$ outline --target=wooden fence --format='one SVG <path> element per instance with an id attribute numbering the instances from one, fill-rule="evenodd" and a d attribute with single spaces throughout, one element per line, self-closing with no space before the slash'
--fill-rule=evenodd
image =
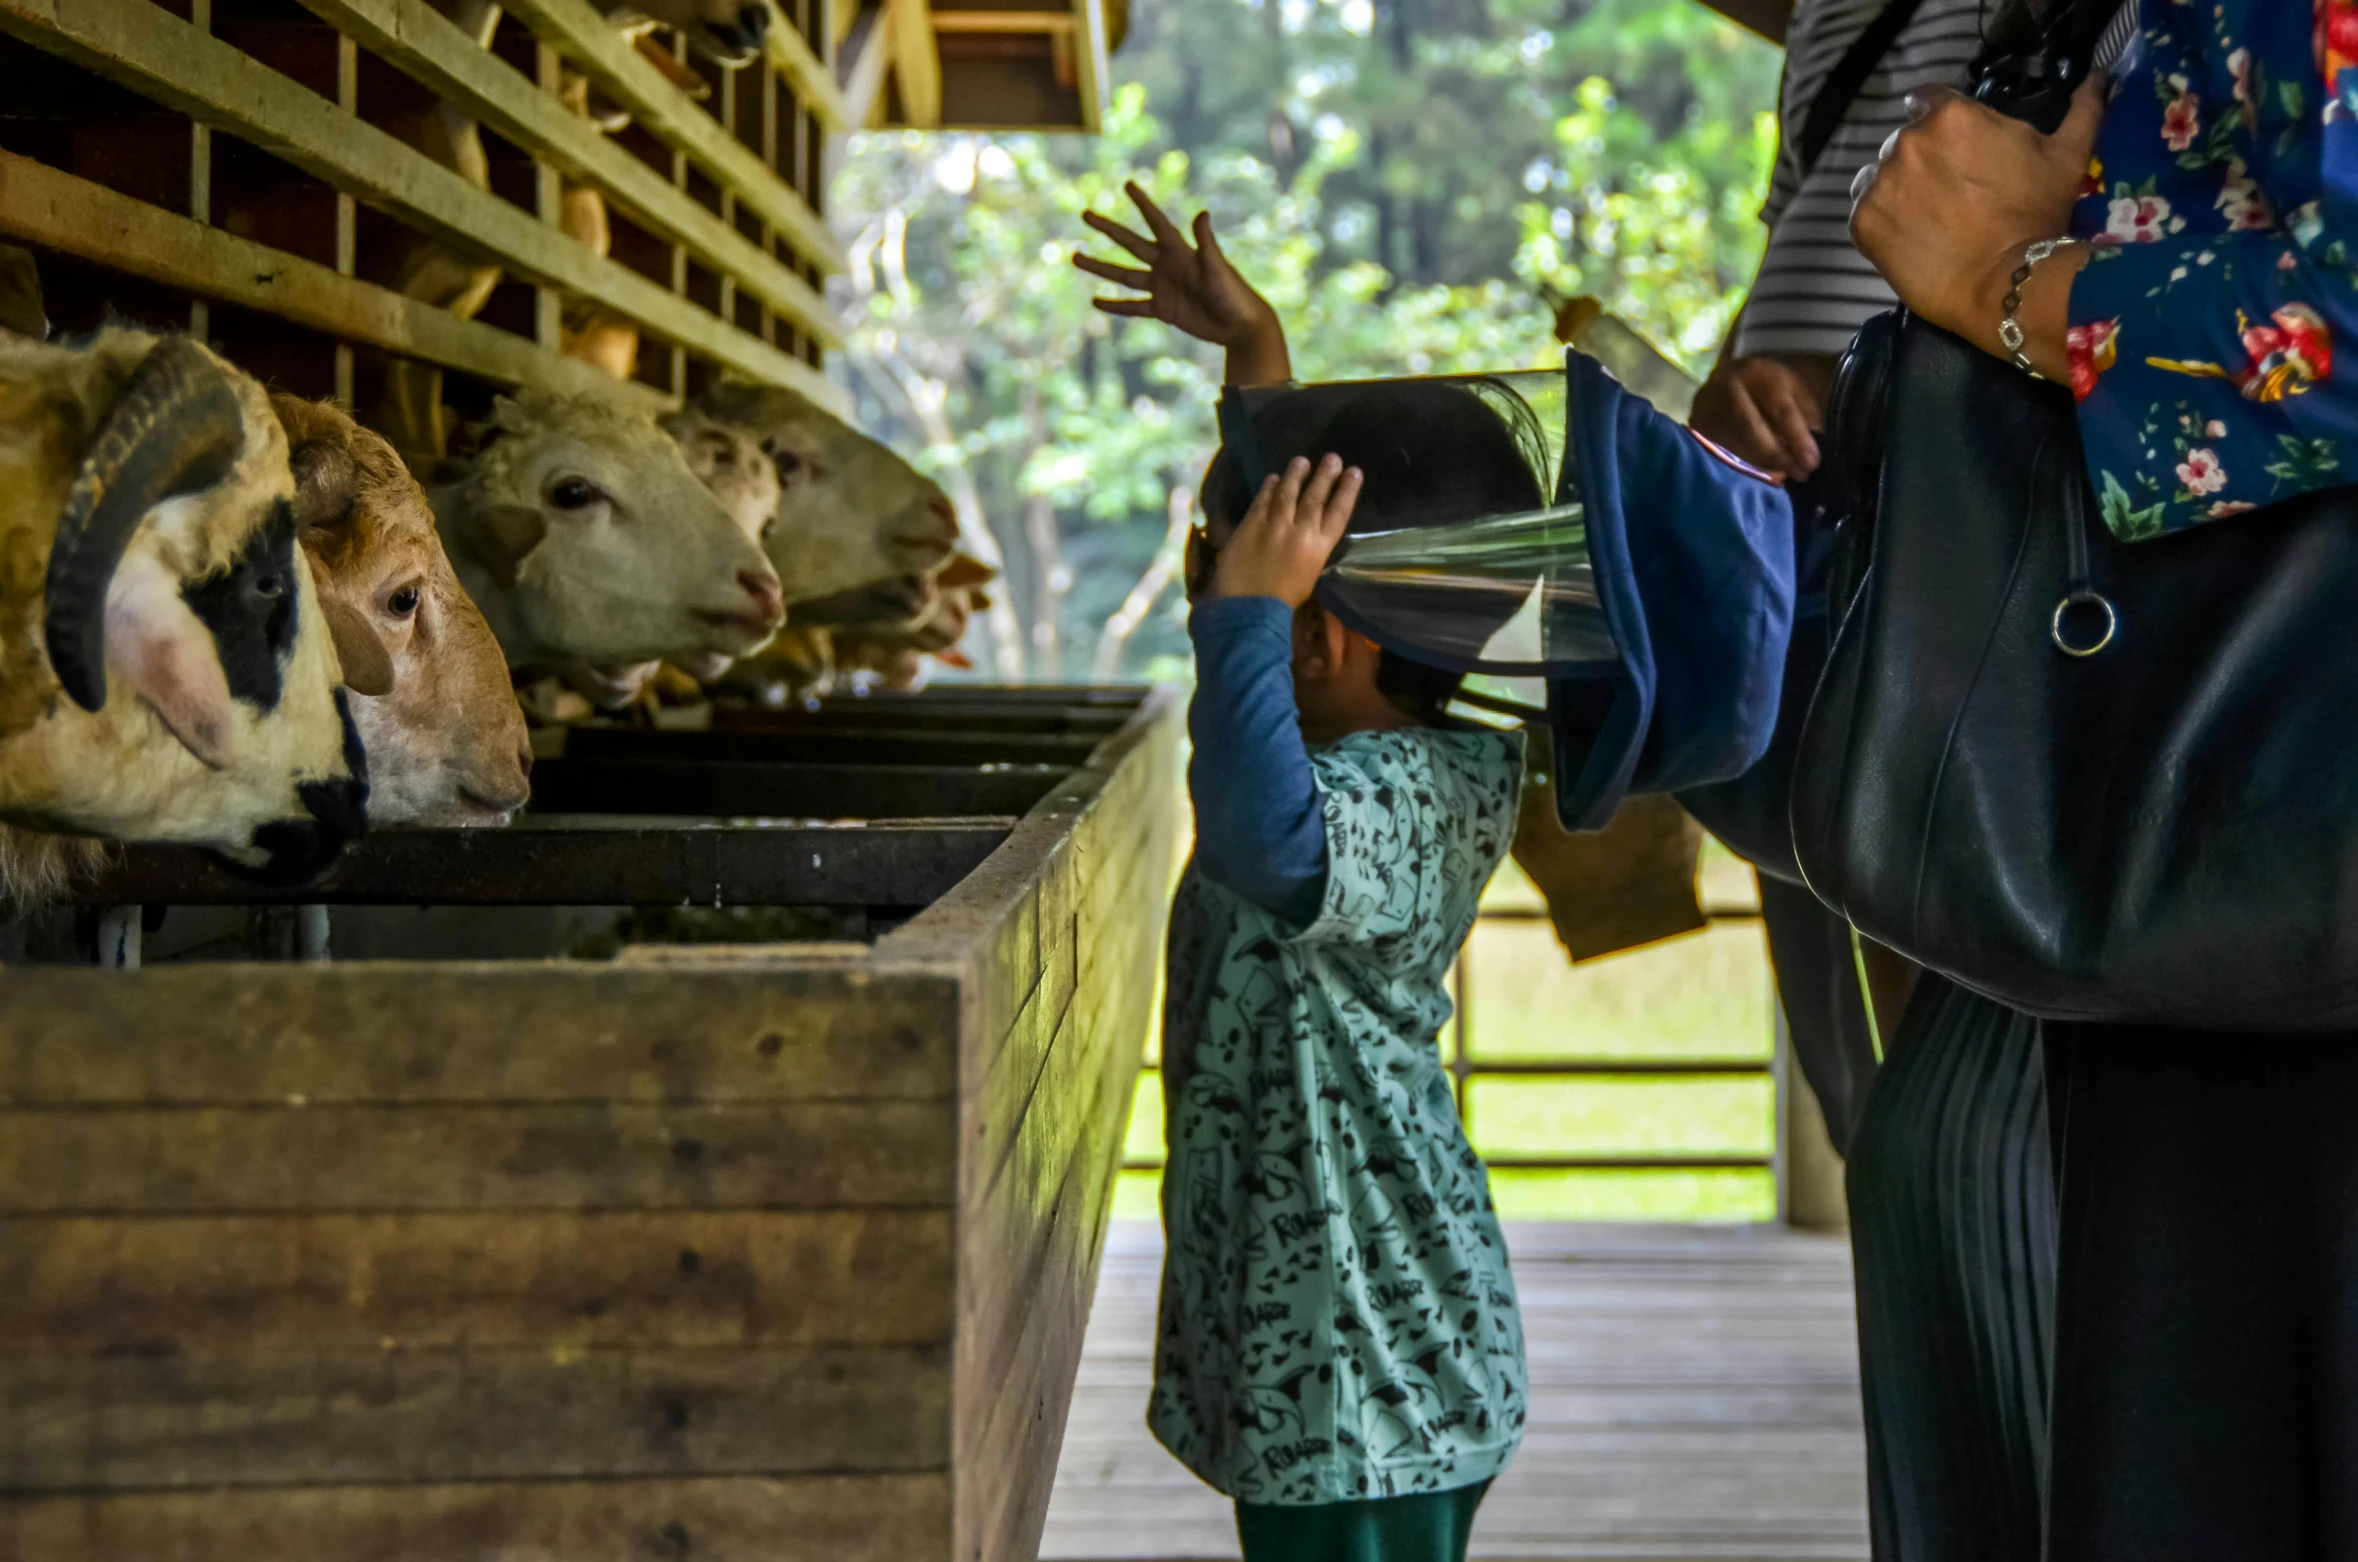
<path id="1" fill-rule="evenodd" d="M 845 257 L 819 215 L 828 137 L 866 123 L 880 85 L 890 29 L 861 29 L 873 46 L 839 84 L 831 0 L 779 0 L 762 58 L 734 71 L 672 51 L 710 86 L 701 103 L 659 62 L 583 0 L 508 0 L 489 50 L 421 0 L 0 0 L 0 235 L 38 247 L 52 325 L 85 330 L 110 314 L 154 327 L 192 329 L 256 372 L 298 393 L 352 400 L 355 374 L 390 357 L 450 369 L 453 403 L 519 383 L 606 394 L 641 408 L 670 405 L 716 371 L 834 396 L 815 366 L 842 335 L 823 288 Z M 420 235 L 503 276 L 481 312 L 469 319 L 365 279 Z M 637 375 L 629 383 L 558 353 L 561 299 L 574 299 L 640 331 Z M 439 100 L 480 125 L 490 188 L 469 181 L 395 132 Z M 611 251 L 603 257 L 558 227 L 566 184 L 597 190 L 610 213 Z M 555 90 L 568 67 L 631 123 L 611 136 L 560 102 Z"/>

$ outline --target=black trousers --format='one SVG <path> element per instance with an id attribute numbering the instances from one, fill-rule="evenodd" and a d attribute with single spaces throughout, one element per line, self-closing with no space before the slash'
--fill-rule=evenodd
<path id="1" fill-rule="evenodd" d="M 1869 1471 L 1870 1516 L 1875 1562 L 2035 1562 L 2040 1557 L 2057 1225 L 2039 1029 L 2035 1022 L 1927 973 L 1916 988 L 1861 1117 L 1847 1166 Z"/>
<path id="2" fill-rule="evenodd" d="M 1806 889 L 1763 873 L 1758 878 L 1764 930 L 1794 1057 L 1820 1106 L 1835 1150 L 1847 1158 L 1869 1098 L 1877 1064 L 1847 921 L 1829 910 Z"/>
<path id="3" fill-rule="evenodd" d="M 2062 1216 L 2049 1557 L 2064 1562 L 2338 1562 L 2358 1558 L 2358 1036 L 2305 1039 L 2143 1029 L 2048 1026 Z"/>

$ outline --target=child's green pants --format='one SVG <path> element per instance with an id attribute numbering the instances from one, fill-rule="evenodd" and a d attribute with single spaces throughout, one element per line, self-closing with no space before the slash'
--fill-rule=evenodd
<path id="1" fill-rule="evenodd" d="M 1308 1506 L 1271 1506 L 1236 1503 L 1237 1523 L 1245 1562 L 1463 1562 L 1475 1513 L 1490 1483 L 1485 1483 L 1434 1493 Z"/>

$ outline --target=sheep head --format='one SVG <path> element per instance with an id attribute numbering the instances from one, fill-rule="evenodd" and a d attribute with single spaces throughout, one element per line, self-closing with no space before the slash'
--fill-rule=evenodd
<path id="1" fill-rule="evenodd" d="M 260 386 L 191 340 L 111 328 L 83 347 L 0 343 L 0 669 L 0 820 L 36 830 L 202 845 L 249 872 L 288 882 L 313 876 L 361 827 L 367 772 L 318 596 L 297 559 L 287 442 Z"/>
<path id="2" fill-rule="evenodd" d="M 649 418 L 632 416 L 595 399 L 528 392 L 497 403 L 494 424 L 477 458 L 429 491 L 438 527 L 459 574 L 498 637 L 512 668 L 582 662 L 609 669 L 660 659 L 745 655 L 774 635 L 785 614 L 777 574 L 760 549 L 691 470 L 678 447 Z"/>
<path id="3" fill-rule="evenodd" d="M 289 441 L 299 538 L 351 692 L 354 718 L 370 760 L 370 823 L 456 826 L 502 824 L 528 800 L 529 736 L 499 643 L 461 585 L 438 536 L 424 493 L 388 443 L 333 406 L 279 394 L 270 400 Z"/>
<path id="4" fill-rule="evenodd" d="M 884 445 L 856 431 L 797 392 L 777 386 L 722 381 L 701 398 L 699 408 L 710 420 L 736 427 L 751 435 L 773 462 L 781 489 L 774 523 L 763 545 L 785 585 L 790 602 L 822 598 L 893 577 L 932 574 L 948 563 L 959 536 L 956 511 L 937 486 Z"/>

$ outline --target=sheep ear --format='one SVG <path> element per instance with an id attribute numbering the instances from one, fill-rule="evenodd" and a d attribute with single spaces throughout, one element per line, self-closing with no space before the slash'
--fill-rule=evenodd
<path id="1" fill-rule="evenodd" d="M 984 585 L 997 578 L 998 571 L 990 565 L 961 552 L 955 553 L 935 578 L 937 585 L 944 589 Z"/>
<path id="2" fill-rule="evenodd" d="M 105 659 L 191 753 L 212 770 L 224 769 L 230 761 L 233 711 L 230 690 L 210 633 L 182 598 L 177 580 L 152 558 L 136 557 L 122 562 L 109 589 L 104 616 Z"/>
<path id="3" fill-rule="evenodd" d="M 289 464 L 295 480 L 294 514 L 299 531 L 340 525 L 349 518 L 355 501 L 359 470 L 351 452 L 340 443 L 314 438 L 292 451 Z"/>
<path id="4" fill-rule="evenodd" d="M 57 523 L 45 584 L 44 639 L 52 667 L 68 695 L 86 711 L 100 710 L 105 698 L 110 582 L 134 534 L 150 510 L 166 499 L 212 486 L 227 477 L 244 445 L 242 410 L 234 382 L 204 350 L 184 337 L 172 337 L 147 352 L 86 451 Z"/>
<path id="5" fill-rule="evenodd" d="M 395 674 L 390 655 L 381 638 L 361 614 L 343 602 L 322 596 L 321 603 L 342 672 L 344 686 L 359 695 L 380 697 L 392 689 Z"/>

